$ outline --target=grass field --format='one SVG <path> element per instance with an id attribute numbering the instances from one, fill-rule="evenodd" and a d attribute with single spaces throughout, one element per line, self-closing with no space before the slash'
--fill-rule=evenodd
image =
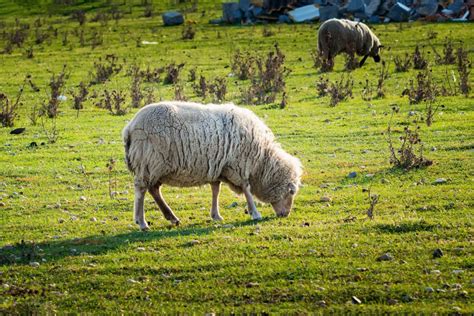
<path id="1" fill-rule="evenodd" d="M 181 40 L 182 27 L 162 27 L 161 17 L 143 18 L 140 5 L 119 8 L 130 11 L 117 22 L 87 22 L 82 26 L 65 14 L 76 7 L 55 7 L 50 16 L 41 16 L 39 30 L 50 34 L 42 44 L 35 44 L 35 14 L 48 10 L 36 2 L 24 7 L 13 1 L 0 1 L 0 31 L 7 32 L 14 27 L 16 17 L 30 25 L 29 36 L 22 48 L 14 47 L 11 53 L 0 55 L 0 91 L 14 99 L 27 73 L 41 91 L 25 87 L 15 127 L 26 127 L 24 134 L 10 135 L 11 128 L 0 128 L 0 313 L 102 313 L 319 313 L 474 313 L 472 301 L 474 276 L 473 242 L 474 94 L 438 97 L 435 104 L 446 106 L 437 112 L 430 128 L 420 119 L 427 103 L 409 104 L 408 98 L 400 95 L 419 71 L 395 73 L 392 58 L 413 52 L 418 43 L 431 63 L 433 79 L 439 86 L 447 85 L 446 74 L 457 76 L 456 65 L 437 65 L 427 38 L 437 32 L 431 43 L 441 54 L 446 36 L 458 47 L 461 40 L 472 61 L 474 54 L 474 24 L 392 24 L 372 26 L 386 48 L 382 55 L 390 72 L 385 84 L 385 97 L 364 101 L 360 95 L 366 79 L 376 85 L 381 65 L 368 60 L 365 66 L 350 73 L 354 81 L 353 97 L 331 108 L 328 97 L 319 97 L 315 85 L 321 75 L 313 66 L 310 51 L 315 48 L 318 24 L 251 26 L 210 26 L 207 21 L 220 15 L 216 2 L 205 3 L 204 11 L 187 15 L 187 19 L 195 21 L 196 37 L 191 40 Z M 104 84 L 90 86 L 90 94 L 115 89 L 130 93 L 131 78 L 125 74 L 131 65 L 158 67 L 174 62 L 185 63 L 181 76 L 185 95 L 191 100 L 200 101 L 187 78 L 191 69 L 210 78 L 226 76 L 228 85 L 227 100 L 249 108 L 266 122 L 286 151 L 298 157 L 304 165 L 303 184 L 289 218 L 278 219 L 269 205 L 257 204 L 265 219 L 254 223 L 245 212 L 245 199 L 224 188 L 221 197 L 222 224 L 210 221 L 210 186 L 191 188 L 164 187 L 164 196 L 182 221 L 180 227 L 170 227 L 149 196 L 146 200 L 147 218 L 151 223 L 151 231 L 141 233 L 133 221 L 133 182 L 123 160 L 121 130 L 137 109 L 117 117 L 95 106 L 97 99 L 89 98 L 79 112 L 72 109 L 71 94 L 81 81 L 90 82 L 94 61 L 114 53 L 124 68 Z M 291 72 L 286 81 L 287 108 L 279 109 L 280 98 L 274 104 L 254 106 L 240 104 L 240 89 L 250 83 L 231 76 L 230 58 L 237 49 L 265 54 L 278 42 Z M 386 131 L 394 104 L 401 109 L 392 118 L 395 145 L 405 126 L 419 127 L 426 157 L 434 162 L 432 166 L 407 171 L 391 167 Z M 52 73 L 57 75 L 65 64 L 69 75 L 56 123 L 58 138 L 54 143 L 46 136 L 53 131 L 54 120 L 30 121 L 31 112 L 48 99 L 48 84 Z M 174 86 L 148 82 L 144 87 L 153 88 L 156 100 L 174 98 Z M 338 56 L 334 72 L 322 75 L 333 81 L 347 74 L 343 69 L 344 57 Z M 366 216 L 369 201 L 367 189 L 380 197 L 372 220 Z M 102 9 L 90 0 L 81 5 L 89 18 Z M 103 43 L 92 49 L 90 43 L 93 31 L 102 34 Z M 388 251 L 394 260 L 376 261 Z M 440 258 L 432 258 L 437 247 L 445 254 Z M 81 28 L 86 36 L 82 47 L 78 35 Z M 34 58 L 26 58 L 27 48 L 32 47 Z M 63 33 L 68 31 L 68 43 L 63 46 Z M 110 171 L 107 166 L 111 158 L 117 161 Z M 0 48 L 6 46 L 5 34 L 0 39 Z M 154 45 L 136 44 L 142 41 L 158 42 Z M 109 197 L 109 187 L 118 194 Z M 166 6 L 157 4 L 155 9 L 163 10 Z M 347 176 L 352 172 L 358 173 L 354 179 Z M 351 302 L 354 295 L 362 304 Z M 435 184 L 439 177 L 447 181 Z"/>

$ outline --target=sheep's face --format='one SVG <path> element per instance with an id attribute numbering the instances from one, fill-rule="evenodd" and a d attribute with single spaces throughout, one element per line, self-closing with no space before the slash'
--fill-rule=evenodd
<path id="1" fill-rule="evenodd" d="M 298 190 L 298 186 L 295 184 L 291 183 L 286 186 L 280 189 L 282 190 L 281 199 L 276 202 L 272 202 L 271 204 L 277 216 L 282 217 L 287 217 L 289 214 L 291 210 L 293 202 L 294 197 L 296 194 Z"/>
<path id="2" fill-rule="evenodd" d="M 380 62 L 381 60 L 380 55 L 380 51 L 383 46 L 378 43 L 377 43 L 372 50 L 370 55 L 371 55 L 376 63 Z"/>

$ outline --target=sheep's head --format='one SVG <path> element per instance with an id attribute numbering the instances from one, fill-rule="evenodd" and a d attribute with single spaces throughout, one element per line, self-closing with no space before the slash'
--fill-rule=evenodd
<path id="1" fill-rule="evenodd" d="M 285 191 L 284 189 L 281 196 L 281 199 L 276 202 L 272 202 L 271 204 L 277 216 L 282 217 L 287 217 L 289 214 L 291 210 L 294 198 L 298 190 L 298 186 L 296 184 L 290 183 L 285 187 L 287 187 Z"/>
<path id="2" fill-rule="evenodd" d="M 274 161 L 268 165 L 269 172 L 264 175 L 266 179 L 262 179 L 263 183 L 262 191 L 259 197 L 262 201 L 267 202 L 271 204 L 277 216 L 284 217 L 288 216 L 291 210 L 294 198 L 298 191 L 300 184 L 300 180 L 302 173 L 302 168 L 299 160 L 283 151 L 278 150 L 278 154 L 274 155 Z"/>

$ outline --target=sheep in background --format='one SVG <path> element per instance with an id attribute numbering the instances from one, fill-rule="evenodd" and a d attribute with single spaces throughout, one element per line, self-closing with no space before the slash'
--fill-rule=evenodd
<path id="1" fill-rule="evenodd" d="M 141 109 L 123 130 L 126 162 L 129 169 L 134 175 L 135 195 L 134 210 L 135 220 L 142 230 L 149 229 L 144 213 L 144 197 L 147 190 L 152 196 L 163 213 L 164 217 L 173 224 L 179 224 L 179 220 L 165 201 L 160 190 L 163 184 L 181 187 L 196 186 L 210 183 L 212 191 L 211 217 L 215 220 L 222 220 L 218 206 L 218 199 L 221 181 L 227 183 L 233 191 L 245 194 L 249 212 L 253 219 L 260 219 L 261 215 L 255 207 L 252 194 L 260 200 L 271 204 L 278 216 L 288 216 L 292 207 L 293 199 L 299 188 L 302 171 L 300 161 L 284 151 L 274 139 L 274 135 L 266 125 L 251 111 L 230 104 L 220 105 L 205 105 L 187 102 L 170 101 L 149 105 Z"/>
<path id="2" fill-rule="evenodd" d="M 368 26 L 360 22 L 355 22 L 343 19 L 331 19 L 324 22 L 320 27 L 318 33 L 318 49 L 319 53 L 327 64 L 328 69 L 332 69 L 334 62 L 334 57 L 340 53 L 344 52 L 351 55 L 355 53 L 360 56 L 364 56 L 359 65 L 361 68 L 369 56 L 373 57 L 375 62 L 379 62 L 380 58 L 379 53 L 382 46 L 376 35 L 372 32 Z"/>

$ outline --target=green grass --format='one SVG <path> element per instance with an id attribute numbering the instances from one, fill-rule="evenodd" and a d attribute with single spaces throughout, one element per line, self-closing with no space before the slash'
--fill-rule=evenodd
<path id="1" fill-rule="evenodd" d="M 208 15 L 191 14 L 188 18 L 198 21 L 196 39 L 181 41 L 181 27 L 163 28 L 160 19 L 139 18 L 139 6 L 133 14 L 106 26 L 88 22 L 83 28 L 88 35 L 94 27 L 104 33 L 104 44 L 94 49 L 79 46 L 78 38 L 70 34 L 68 46 L 61 45 L 61 32 L 78 28 L 78 23 L 58 14 L 44 19 L 60 32 L 51 42 L 33 46 L 34 59 L 26 59 L 24 51 L 34 39 L 31 34 L 26 45 L 0 57 L 0 91 L 14 97 L 26 73 L 42 89 L 38 94 L 26 87 L 16 127 L 27 127 L 23 135 L 10 135 L 10 128 L 0 128 L 0 313 L 207 313 L 214 312 L 343 313 L 451 313 L 458 306 L 464 314 L 472 314 L 473 246 L 474 99 L 472 95 L 438 98 L 446 107 L 437 114 L 431 128 L 419 121 L 427 157 L 435 162 L 431 167 L 406 172 L 390 167 L 386 130 L 393 103 L 402 109 L 393 119 L 395 129 L 400 131 L 408 123 L 415 127 L 410 111 L 424 112 L 424 104 L 412 105 L 400 94 L 417 72 L 394 73 L 393 56 L 413 51 L 416 44 L 426 44 L 427 33 L 432 30 L 439 34 L 433 42 L 439 52 L 447 35 L 458 44 L 461 39 L 473 58 L 474 29 L 472 24 L 401 24 L 373 25 L 384 44 L 392 48 L 382 55 L 389 65 L 390 75 L 386 83 L 386 97 L 366 102 L 361 99 L 362 82 L 367 78 L 375 84 L 380 65 L 368 60 L 365 66 L 351 73 L 355 81 L 354 98 L 330 108 L 328 97 L 318 99 L 315 84 L 320 75 L 313 67 L 309 51 L 315 47 L 317 25 L 270 25 L 275 35 L 263 38 L 261 26 L 238 26 L 216 27 L 206 24 L 208 19 L 219 15 L 215 3 L 208 2 Z M 304 166 L 303 185 L 289 219 L 276 218 L 270 205 L 258 205 L 265 219 L 255 224 L 244 212 L 245 200 L 224 187 L 221 198 L 221 213 L 226 220 L 221 224 L 209 221 L 210 188 L 164 188 L 164 196 L 183 223 L 171 228 L 148 196 L 146 201 L 147 219 L 152 222 L 152 231 L 143 234 L 132 221 L 133 184 L 124 163 L 120 132 L 136 110 L 122 117 L 110 115 L 89 100 L 77 118 L 68 93 L 57 122 L 60 136 L 56 143 L 49 143 L 40 124 L 33 126 L 28 118 L 32 107 L 45 100 L 49 78 L 66 64 L 70 75 L 66 90 L 74 89 L 81 81 L 88 81 L 93 62 L 111 52 L 126 60 L 125 69 L 106 84 L 93 86 L 90 90 L 117 89 L 129 91 L 130 79 L 124 72 L 132 64 L 163 66 L 172 61 L 186 63 L 182 78 L 194 67 L 207 77 L 228 76 L 230 53 L 238 48 L 265 54 L 276 41 L 286 56 L 286 64 L 292 71 L 287 81 L 288 107 L 282 111 L 275 105 L 249 106 L 273 131 L 286 150 L 301 159 Z M 228 101 L 239 103 L 239 87 L 249 83 L 228 77 Z M 367 218 L 368 199 L 364 187 L 381 196 L 372 221 Z M 109 172 L 106 165 L 110 157 L 118 160 L 111 176 L 120 194 L 114 199 L 109 198 Z M 3 7 L 18 8 L 10 12 L 23 12 L 11 2 L 3 1 L 0 8 L 8 30 L 16 17 Z M 434 80 L 440 84 L 445 80 L 445 68 L 457 74 L 455 66 L 435 66 L 431 55 Z M 155 83 L 156 98 L 170 99 L 174 96 L 173 87 Z M 343 73 L 343 58 L 338 56 L 335 71 L 327 75 L 332 81 Z M 193 93 L 190 82 L 185 82 L 185 94 L 192 100 L 200 101 Z M 380 262 L 376 258 L 388 251 L 394 256 L 394 261 Z M 136 47 L 136 38 L 159 43 Z M 437 248 L 444 250 L 443 258 L 433 259 L 432 253 Z M 359 297 L 363 305 L 349 304 L 352 296 Z M 327 195 L 333 199 L 329 204 L 320 202 L 320 198 Z M 432 185 L 437 178 L 449 179 L 445 184 Z M 353 170 L 359 174 L 353 180 L 346 177 Z M 321 299 L 327 302 L 326 309 L 317 304 Z M 27 147 L 33 140 L 39 144 L 37 148 Z M 36 17 L 20 19 L 32 24 Z M 388 299 L 398 300 L 397 304 L 389 306 Z M 35 261 L 41 264 L 36 268 L 29 265 Z M 432 293 L 426 291 L 427 286 L 436 290 Z"/>

